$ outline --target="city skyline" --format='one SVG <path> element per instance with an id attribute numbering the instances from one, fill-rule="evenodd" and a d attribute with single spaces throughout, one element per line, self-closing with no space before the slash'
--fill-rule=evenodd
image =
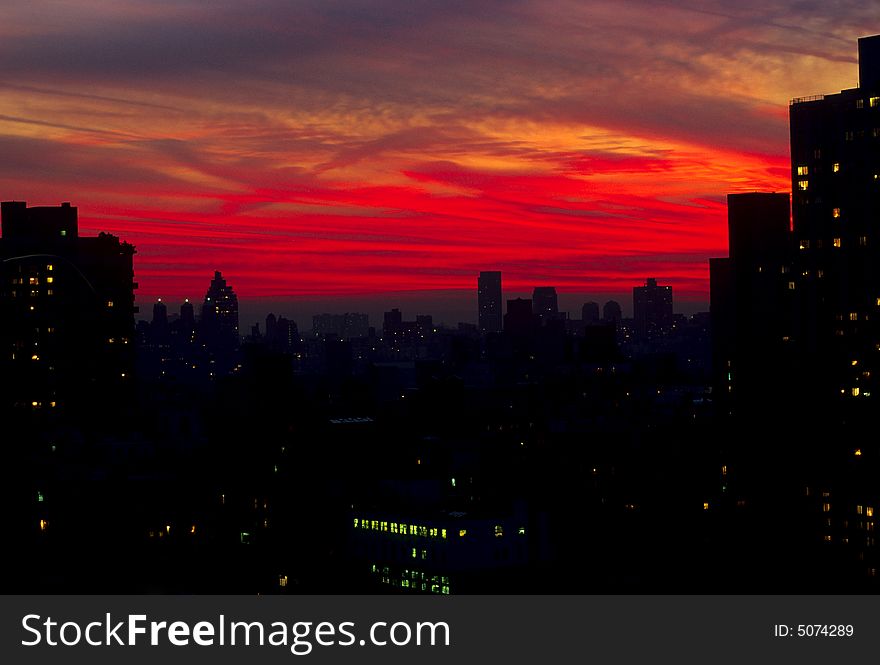
<path id="1" fill-rule="evenodd" d="M 871 11 L 854 4 L 829 10 L 799 6 L 795 23 L 790 3 L 668 6 L 661 3 L 539 3 L 444 5 L 384 3 L 367 13 L 348 3 L 286 5 L 268 1 L 244 8 L 229 2 L 206 11 L 198 5 L 125 2 L 98 11 L 89 3 L 68 3 L 50 16 L 31 6 L 11 8 L 4 36 L 0 136 L 9 167 L 0 171 L 2 198 L 47 204 L 76 200 L 84 233 L 111 232 L 135 244 L 141 303 L 197 297 L 203 276 L 219 269 L 234 279 L 243 301 L 256 298 L 278 301 L 367 298 L 405 290 L 441 302 L 469 292 L 474 273 L 491 268 L 503 270 L 510 293 L 528 293 L 534 285 L 554 284 L 561 295 L 619 296 L 650 274 L 675 287 L 678 302 L 700 310 L 709 297 L 705 259 L 724 252 L 726 193 L 788 190 L 786 106 L 790 97 L 836 90 L 846 81 L 856 84 L 854 40 L 871 20 Z M 183 25 L 199 24 L 196 37 Z"/>

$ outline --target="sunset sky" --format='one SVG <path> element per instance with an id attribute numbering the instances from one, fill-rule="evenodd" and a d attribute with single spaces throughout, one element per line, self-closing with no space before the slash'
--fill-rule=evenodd
<path id="1" fill-rule="evenodd" d="M 649 275 L 674 286 L 677 301 L 706 302 L 709 256 L 726 254 L 726 194 L 733 191 L 788 191 L 788 99 L 857 85 L 857 37 L 880 32 L 880 8 L 863 1 L 448 0 L 38 0 L 4 4 L 0 40 L 0 198 L 52 206 L 66 200 L 79 207 L 81 232 L 110 231 L 135 244 L 139 299 L 202 297 L 214 270 L 220 268 L 242 298 L 329 300 L 404 291 L 449 293 L 473 289 L 480 269 L 501 269 L 510 292 L 547 284 L 567 294 L 622 294 Z"/>

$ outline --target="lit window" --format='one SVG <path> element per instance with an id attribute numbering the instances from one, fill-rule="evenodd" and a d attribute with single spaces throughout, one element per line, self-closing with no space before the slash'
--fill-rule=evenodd
<path id="1" fill-rule="evenodd" d="M 869 517 L 873 517 L 873 507 L 871 506 L 867 506 L 866 509 L 866 516 Z"/>
<path id="2" fill-rule="evenodd" d="M 60 232 L 61 237 L 66 237 L 67 235 L 67 231 L 63 229 Z"/>
<path id="3" fill-rule="evenodd" d="M 862 452 L 860 448 L 856 448 L 853 455 L 858 457 L 862 455 Z"/>
<path id="4" fill-rule="evenodd" d="M 874 96 L 869 98 L 869 106 L 873 108 L 879 106 L 880 106 L 880 97 Z"/>
<path id="5" fill-rule="evenodd" d="M 860 393 L 860 388 L 858 387 L 853 387 L 851 390 L 851 395 L 854 397 L 858 397 Z"/>
<path id="6" fill-rule="evenodd" d="M 39 281 L 37 277 L 30 277 L 29 280 L 29 284 L 32 285 L 38 285 L 39 283 Z"/>
<path id="7" fill-rule="evenodd" d="M 845 141 L 849 141 L 847 142 L 853 141 L 854 137 L 854 132 L 852 131 L 846 131 L 845 134 Z"/>
<path id="8" fill-rule="evenodd" d="M 858 319 L 858 313 L 856 312 L 850 312 L 849 315 L 849 320 L 852 321 L 857 321 Z"/>
<path id="9" fill-rule="evenodd" d="M 39 522 L 40 531 L 44 531 L 48 528 L 48 524 L 47 520 L 43 519 L 42 518 Z"/>
<path id="10" fill-rule="evenodd" d="M 856 512 L 858 515 L 862 515 L 863 513 L 863 506 L 861 505 L 857 505 L 856 508 Z"/>
<path id="11" fill-rule="evenodd" d="M 518 530 L 518 535 L 523 536 L 527 533 L 526 532 L 525 527 L 519 527 Z"/>
<path id="12" fill-rule="evenodd" d="M 839 207 L 835 207 L 832 211 L 832 217 L 836 219 L 840 218 L 841 214 L 840 208 Z"/>
<path id="13" fill-rule="evenodd" d="M 110 308 L 114 307 L 114 303 L 112 300 L 108 300 L 106 304 L 107 307 Z"/>
<path id="14" fill-rule="evenodd" d="M 864 108 L 864 100 L 862 99 L 857 99 L 855 105 L 857 109 L 861 109 Z"/>
<path id="15" fill-rule="evenodd" d="M 427 550 L 425 549 L 421 549 L 420 551 L 421 559 L 424 560 L 427 558 Z"/>
<path id="16" fill-rule="evenodd" d="M 865 247 L 863 246 L 867 246 L 868 240 L 867 236 L 860 236 L 859 239 L 859 245 Z"/>
<path id="17" fill-rule="evenodd" d="M 788 289 L 791 290 L 795 290 L 796 286 L 795 282 L 793 281 L 789 281 L 788 284 Z"/>
<path id="18" fill-rule="evenodd" d="M 459 537 L 463 537 L 466 536 L 467 532 L 467 530 L 465 529 L 460 529 L 459 532 Z"/>
<path id="19" fill-rule="evenodd" d="M 416 548 L 412 548 L 411 551 L 411 558 L 417 558 L 417 555 L 418 553 Z"/>
<path id="20" fill-rule="evenodd" d="M 840 171 L 840 164 L 838 163 L 833 163 L 832 166 L 832 172 L 836 173 Z"/>
<path id="21" fill-rule="evenodd" d="M 822 511 L 825 512 L 830 512 L 831 508 L 831 504 L 826 502 L 822 504 Z"/>
<path id="22" fill-rule="evenodd" d="M 841 238 L 837 237 L 838 238 L 833 238 L 833 245 L 836 249 L 841 247 Z"/>
<path id="23" fill-rule="evenodd" d="M 797 175 L 800 176 L 808 175 L 809 174 L 809 170 L 808 166 L 804 165 L 802 166 L 797 166 Z"/>
<path id="24" fill-rule="evenodd" d="M 494 528 L 494 533 L 495 537 L 502 537 L 503 535 L 503 527 L 500 525 L 496 525 Z"/>
<path id="25" fill-rule="evenodd" d="M 47 271 L 52 271 L 54 270 L 54 266 L 51 264 L 47 265 Z"/>
<path id="26" fill-rule="evenodd" d="M 708 502 L 704 502 L 703 505 L 703 510 L 709 510 L 710 505 Z"/>
<path id="27" fill-rule="evenodd" d="M 288 583 L 288 576 L 286 575 L 282 575 L 284 576 L 279 576 L 279 585 L 282 589 L 283 588 L 287 587 Z"/>
<path id="28" fill-rule="evenodd" d="M 801 239 L 799 243 L 799 247 L 801 250 L 805 250 L 810 248 L 810 241 L 807 239 Z"/>
<path id="29" fill-rule="evenodd" d="M 808 190 L 809 185 L 809 181 L 807 180 L 799 180 L 798 183 L 798 189 L 802 191 L 804 191 Z"/>
<path id="30" fill-rule="evenodd" d="M 872 128 L 872 138 L 876 138 L 880 137 L 880 128 Z"/>

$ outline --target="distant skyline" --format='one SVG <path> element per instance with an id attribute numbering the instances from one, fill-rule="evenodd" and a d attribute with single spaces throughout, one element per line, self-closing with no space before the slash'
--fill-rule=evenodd
<path id="1" fill-rule="evenodd" d="M 475 287 L 479 270 L 503 270 L 505 294 L 529 294 L 533 286 L 554 285 L 563 308 L 578 312 L 569 301 L 614 297 L 629 311 L 632 287 L 650 276 L 674 287 L 677 312 L 706 308 L 708 285 L 707 257 L 726 255 L 726 193 L 749 191 L 789 191 L 788 100 L 857 85 L 856 37 L 880 32 L 880 13 L 865 2 L 743 2 L 477 1 L 379 0 L 236 1 L 122 0 L 113 4 L 75 1 L 22 3 L 5 8 L 0 45 L 0 198 L 47 206 L 69 201 L 79 207 L 82 233 L 111 232 L 136 245 L 135 267 L 139 302 L 201 300 L 214 269 L 222 271 L 241 298 L 243 333 L 254 301 L 327 304 L 312 311 L 345 311 L 333 303 L 385 303 L 415 311 L 466 311 L 476 320 Z M 411 308 L 393 295 L 404 290 L 425 304 Z"/>

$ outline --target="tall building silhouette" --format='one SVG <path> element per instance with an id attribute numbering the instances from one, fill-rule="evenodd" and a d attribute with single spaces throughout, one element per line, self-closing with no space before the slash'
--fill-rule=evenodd
<path id="1" fill-rule="evenodd" d="M 721 409 L 732 415 L 737 407 L 752 413 L 755 409 L 778 408 L 780 385 L 788 374 L 787 359 L 793 344 L 793 303 L 795 284 L 792 273 L 790 236 L 790 196 L 786 193 L 749 193 L 728 195 L 729 258 L 710 259 L 710 301 L 713 365 L 713 392 Z"/>
<path id="2" fill-rule="evenodd" d="M 671 286 L 658 286 L 656 279 L 648 278 L 644 286 L 633 287 L 633 304 L 634 320 L 636 335 L 642 340 L 653 340 L 666 334 L 672 329 L 673 321 L 673 298 Z"/>
<path id="3" fill-rule="evenodd" d="M 208 289 L 203 303 L 200 327 L 202 338 L 210 350 L 222 352 L 229 351 L 236 348 L 239 343 L 239 322 L 238 299 L 236 294 L 223 278 L 220 271 L 215 271 L 214 276 Z"/>
<path id="4" fill-rule="evenodd" d="M 550 286 L 534 287 L 532 301 L 534 313 L 542 324 L 550 320 L 557 319 L 559 314 L 558 303 L 558 297 L 555 287 Z"/>
<path id="5" fill-rule="evenodd" d="M 858 40 L 860 86 L 832 94 L 792 100 L 790 110 L 792 171 L 792 210 L 799 309 L 799 344 L 804 362 L 812 366 L 813 394 L 827 398 L 835 394 L 846 400 L 863 400 L 874 392 L 878 366 L 874 359 L 880 338 L 880 237 L 877 226 L 880 219 L 880 35 Z"/>
<path id="6" fill-rule="evenodd" d="M 478 280 L 478 326 L 481 333 L 498 332 L 502 331 L 502 277 L 500 271 L 481 271 Z"/>
<path id="7" fill-rule="evenodd" d="M 527 336 L 532 334 L 538 326 L 539 321 L 533 310 L 533 305 L 532 301 L 527 299 L 518 298 L 507 301 L 507 311 L 504 316 L 504 332 L 516 336 Z"/>
<path id="8" fill-rule="evenodd" d="M 603 322 L 618 324 L 622 319 L 622 309 L 619 303 L 613 300 L 608 300 L 603 307 Z"/>
<path id="9" fill-rule="evenodd" d="M 582 320 L 585 325 L 593 325 L 599 323 L 600 319 L 600 311 L 598 303 L 591 301 L 585 303 L 582 307 Z"/>
<path id="10" fill-rule="evenodd" d="M 2 402 L 5 407 L 39 411 L 106 407 L 123 398 L 132 379 L 134 359 L 134 307 L 133 246 L 103 232 L 96 237 L 79 237 L 77 209 L 66 202 L 58 206 L 30 207 L 24 202 L 1 203 L 2 233 L 0 248 L 0 371 L 4 377 Z"/>

